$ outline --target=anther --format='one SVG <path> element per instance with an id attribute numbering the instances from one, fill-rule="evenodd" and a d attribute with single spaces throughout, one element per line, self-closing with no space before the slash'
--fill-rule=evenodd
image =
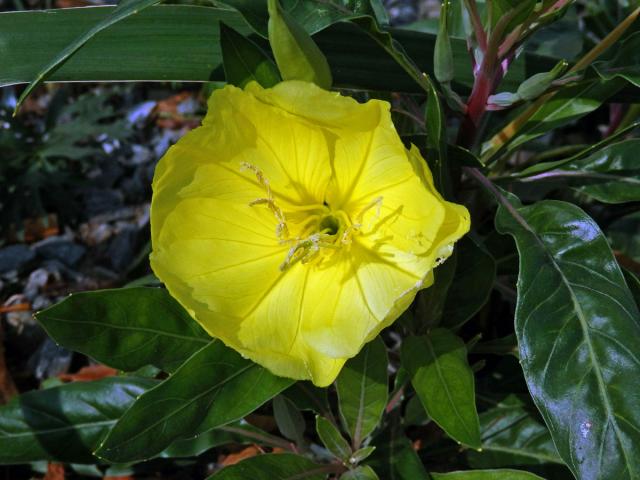
<path id="1" fill-rule="evenodd" d="M 282 210 L 276 204 L 271 191 L 269 181 L 258 167 L 247 162 L 242 162 L 241 165 L 242 169 L 249 170 L 254 173 L 259 183 L 265 188 L 267 196 L 266 198 L 259 198 L 254 200 L 249 203 L 249 206 L 262 205 L 266 205 L 272 212 L 278 222 L 275 232 L 278 238 L 287 238 L 289 234 L 285 216 Z"/>

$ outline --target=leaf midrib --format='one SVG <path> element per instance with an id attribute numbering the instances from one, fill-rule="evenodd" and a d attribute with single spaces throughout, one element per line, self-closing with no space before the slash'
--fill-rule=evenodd
<path id="1" fill-rule="evenodd" d="M 438 357 L 435 352 L 430 338 L 426 338 L 426 343 L 428 347 L 430 353 L 434 359 L 434 363 L 438 377 L 443 385 L 448 399 L 453 408 L 454 412 L 461 422 L 465 430 L 466 430 L 470 437 L 473 437 L 473 433 L 468 428 L 466 420 L 462 417 L 457 407 L 456 401 L 454 402 L 450 392 L 449 387 L 442 374 L 440 363 Z"/>
<path id="2" fill-rule="evenodd" d="M 152 328 L 135 327 L 120 325 L 115 325 L 111 323 L 95 321 L 81 321 L 79 322 L 74 320 L 57 317 L 47 314 L 43 317 L 56 322 L 69 323 L 80 325 L 90 325 L 94 326 L 105 327 L 109 329 L 149 333 L 157 335 L 159 334 L 166 337 L 197 342 L 205 344 L 210 343 L 212 339 L 207 339 L 198 337 L 176 334 L 165 331 L 150 329 Z"/>
<path id="3" fill-rule="evenodd" d="M 517 216 L 516 220 L 522 225 L 526 225 L 526 229 L 531 233 L 536 242 L 544 253 L 548 258 L 553 267 L 558 273 L 562 281 L 570 295 L 578 319 L 583 332 L 584 340 L 588 348 L 590 361 L 597 380 L 598 386 L 607 414 L 608 420 L 614 428 L 615 434 L 624 457 L 627 468 L 630 465 L 626 450 L 622 441 L 618 425 L 614 415 L 606 386 L 594 347 L 590 336 L 588 323 L 581 305 L 577 298 L 571 284 L 566 277 L 552 253 L 550 252 L 545 244 L 540 238 L 537 231 L 532 228 L 527 221 L 520 213 L 517 208 L 507 209 Z M 574 464 L 574 468 L 579 466 Z"/>
<path id="4" fill-rule="evenodd" d="M 255 364 L 249 364 L 240 369 L 232 375 L 227 377 L 183 404 L 178 408 L 166 415 L 129 438 L 125 442 L 116 443 L 116 445 L 106 448 L 106 451 L 113 451 L 139 438 L 139 437 L 163 422 L 171 418 L 203 397 L 210 394 L 213 390 L 217 389 L 237 377 L 251 368 L 255 366 Z M 106 443 L 106 439 L 100 447 L 101 450 Z M 156 388 L 160 388 L 163 384 L 159 384 Z M 153 389 L 148 392 L 149 394 Z"/>

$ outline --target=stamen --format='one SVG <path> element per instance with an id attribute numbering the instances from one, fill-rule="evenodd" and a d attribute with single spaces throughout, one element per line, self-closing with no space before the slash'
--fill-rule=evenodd
<path id="1" fill-rule="evenodd" d="M 357 214 L 355 218 L 355 222 L 347 227 L 343 233 L 341 241 L 344 244 L 350 244 L 352 236 L 355 232 L 359 231 L 363 226 L 364 215 L 370 210 L 375 207 L 376 208 L 375 217 L 376 221 L 380 217 L 382 201 L 384 197 L 380 196 L 370 202 Z"/>
<path id="2" fill-rule="evenodd" d="M 320 252 L 321 247 L 322 248 L 340 249 L 333 243 L 322 241 L 332 236 L 324 233 L 315 233 L 304 239 L 288 240 L 282 241 L 281 243 L 295 242 L 287 254 L 284 261 L 279 267 L 281 271 L 285 271 L 299 261 L 304 264 L 307 264 L 316 258 Z"/>
<path id="3" fill-rule="evenodd" d="M 241 162 L 241 168 L 251 170 L 255 174 L 258 181 L 265 189 L 267 194 L 266 198 L 259 198 L 249 203 L 249 206 L 252 206 L 265 204 L 272 212 L 278 222 L 275 232 L 278 238 L 286 238 L 289 236 L 289 232 L 286 221 L 286 218 L 283 212 L 277 205 L 272 194 L 269 182 L 261 170 L 257 167 L 247 162 Z"/>

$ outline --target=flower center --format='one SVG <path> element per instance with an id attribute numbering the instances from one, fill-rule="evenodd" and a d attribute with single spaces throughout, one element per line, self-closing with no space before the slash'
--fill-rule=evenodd
<path id="1" fill-rule="evenodd" d="M 296 263 L 308 264 L 312 262 L 319 263 L 325 259 L 332 256 L 340 249 L 351 244 L 354 236 L 361 233 L 363 226 L 365 213 L 375 209 L 375 218 L 379 219 L 382 197 L 377 197 L 360 210 L 352 219 L 347 212 L 340 210 L 333 210 L 326 202 L 322 204 L 289 206 L 282 209 L 276 202 L 271 190 L 269 182 L 258 168 L 250 164 L 243 164 L 243 168 L 250 170 L 255 174 L 258 181 L 265 189 L 266 197 L 258 198 L 250 202 L 250 206 L 264 205 L 272 212 L 277 221 L 275 233 L 281 244 L 291 246 L 280 268 L 283 272 Z"/>
<path id="2" fill-rule="evenodd" d="M 321 220 L 319 224 L 319 228 L 320 232 L 323 232 L 331 236 L 336 235 L 340 229 L 340 223 L 339 219 L 335 216 L 331 214 L 324 216 Z"/>

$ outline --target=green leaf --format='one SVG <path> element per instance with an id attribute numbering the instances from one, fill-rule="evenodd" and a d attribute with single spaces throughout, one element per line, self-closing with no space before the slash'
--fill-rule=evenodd
<path id="1" fill-rule="evenodd" d="M 490 3 L 491 11 L 491 23 L 493 27 L 504 17 L 511 15 L 513 15 L 505 31 L 508 32 L 519 24 L 524 23 L 528 17 L 532 15 L 537 4 L 537 0 L 494 0 Z"/>
<path id="2" fill-rule="evenodd" d="M 537 164 L 521 174 L 528 176 L 522 182 L 566 180 L 579 191 L 604 203 L 626 203 L 640 200 L 640 167 L 636 160 L 636 153 L 640 147 L 640 139 L 629 139 L 624 141 L 607 145 L 592 155 L 572 161 L 560 161 Z M 551 167 L 559 165 L 557 169 L 547 168 L 547 164 Z M 533 175 L 529 174 L 537 171 L 544 172 Z"/>
<path id="3" fill-rule="evenodd" d="M 512 151 L 523 144 L 580 118 L 597 109 L 608 99 L 620 90 L 624 85 L 624 81 L 614 79 L 610 81 L 588 80 L 562 88 L 528 119 L 526 123 L 519 129 L 518 134 L 509 144 L 508 151 Z"/>
<path id="4" fill-rule="evenodd" d="M 430 478 L 417 454 L 413 448 L 409 439 L 405 437 L 397 426 L 391 426 L 384 430 L 381 435 L 377 436 L 374 440 L 374 444 L 376 449 L 367 462 L 384 480 L 430 480 Z"/>
<path id="5" fill-rule="evenodd" d="M 200 81 L 224 80 L 218 23 L 223 22 L 243 34 L 249 34 L 250 30 L 242 16 L 234 10 L 186 5 L 162 5 L 149 8 L 101 32 L 49 77 L 49 81 L 134 81 L 151 80 Z M 32 81 L 45 63 L 76 38 L 101 21 L 113 11 L 113 7 L 90 7 L 42 11 L 0 12 L 0 66 L 0 86 Z M 325 29 L 314 37 L 333 67 L 335 85 L 375 90 L 390 90 L 402 92 L 425 92 L 415 78 L 384 51 L 392 46 L 388 35 L 375 41 L 360 27 L 344 22 L 333 23 L 335 17 L 310 14 L 305 18 Z M 434 49 L 435 35 L 390 28 L 395 45 L 400 45 L 408 56 L 416 60 L 418 72 L 433 73 L 433 57 L 423 53 Z M 521 57 L 522 69 L 512 68 L 501 86 L 513 90 L 529 75 L 552 68 L 554 62 L 544 57 L 530 55 L 525 52 Z M 464 40 L 451 39 L 456 65 L 456 81 L 470 86 L 473 82 Z M 309 8 L 306 2 L 297 2 L 302 7 Z M 252 0 L 243 0 L 247 4 L 257 4 Z M 379 41 L 389 43 L 380 47 Z M 307 24 L 296 15 L 301 24 Z M 344 54 L 347 47 L 350 55 Z"/>
<path id="6" fill-rule="evenodd" d="M 429 80 L 429 89 L 427 93 L 426 117 L 427 145 L 427 157 L 430 168 L 434 176 L 434 181 L 437 188 L 443 195 L 446 199 L 451 199 L 452 191 L 451 181 L 448 162 L 447 161 L 447 140 L 446 123 L 437 91 Z"/>
<path id="7" fill-rule="evenodd" d="M 252 457 L 244 460 L 236 464 L 224 468 L 217 473 L 207 478 L 207 480 L 301 480 L 324 480 L 330 470 L 325 466 L 319 465 L 304 457 L 298 455 L 284 454 L 268 454 Z"/>
<path id="8" fill-rule="evenodd" d="M 388 390 L 388 361 L 386 348 L 381 338 L 377 338 L 366 345 L 357 356 L 348 361 L 340 373 L 336 381 L 341 418 L 351 437 L 353 446 L 358 449 L 362 442 L 378 425 L 387 402 Z"/>
<path id="9" fill-rule="evenodd" d="M 500 470 L 487 470 L 465 471 L 461 471 L 445 473 L 431 473 L 434 480 L 545 480 L 537 475 L 524 471 L 508 469 L 502 469 Z"/>
<path id="10" fill-rule="evenodd" d="M 326 388 L 315 387 L 310 381 L 299 381 L 282 393 L 295 404 L 298 409 L 303 410 L 308 410 L 324 416 L 329 416 L 331 415 L 327 392 Z"/>
<path id="11" fill-rule="evenodd" d="M 611 223 L 607 229 L 607 236 L 611 244 L 612 249 L 616 252 L 621 253 L 636 262 L 640 262 L 640 212 L 635 212 L 620 218 Z"/>
<path id="12" fill-rule="evenodd" d="M 168 447 L 173 441 L 215 428 L 242 418 L 292 384 L 293 380 L 276 377 L 263 368 L 245 359 L 219 341 L 214 341 L 197 352 L 171 376 L 156 387 L 140 397 L 118 422 L 96 452 L 98 456 L 114 463 L 121 463 L 149 459 Z"/>
<path id="13" fill-rule="evenodd" d="M 374 446 L 367 446 L 369 447 L 364 447 L 354 452 L 351 456 L 350 461 L 356 464 L 361 462 L 365 460 L 375 451 L 376 447 Z"/>
<path id="14" fill-rule="evenodd" d="M 330 89 L 333 82 L 330 68 L 326 58 L 308 33 L 286 12 L 282 10 L 278 0 L 268 0 L 269 22 L 268 27 L 270 44 L 274 54 L 276 62 L 284 80 L 300 80 L 312 82 L 325 89 Z"/>
<path id="15" fill-rule="evenodd" d="M 136 288 L 105 290 L 72 294 L 61 302 L 38 313 L 36 318 L 55 341 L 68 348 L 85 354 L 107 365 L 126 371 L 134 371 L 149 364 L 168 371 L 173 371 L 194 353 L 210 342 L 211 338 L 164 288 Z"/>
<path id="16" fill-rule="evenodd" d="M 96 381 L 72 383 L 39 391 L 32 391 L 16 397 L 7 405 L 0 407 L 0 464 L 21 464 L 44 460 L 77 463 L 96 463 L 96 458 L 91 454 L 95 447 L 138 396 L 156 384 L 154 380 L 129 377 L 112 377 Z"/>
<path id="17" fill-rule="evenodd" d="M 442 313 L 442 325 L 450 329 L 458 329 L 476 314 L 488 300 L 493 287 L 496 275 L 496 264 L 491 254 L 472 237 L 466 236 L 456 244 L 456 266 L 455 275 L 448 290 Z"/>
<path id="18" fill-rule="evenodd" d="M 629 289 L 635 300 L 637 306 L 640 308 L 640 278 L 629 270 L 623 268 L 622 271 L 626 282 Z"/>
<path id="19" fill-rule="evenodd" d="M 274 398 L 273 403 L 274 417 L 280 431 L 285 437 L 296 442 L 297 445 L 302 445 L 304 441 L 304 433 L 306 426 L 304 418 L 293 402 L 284 396 L 279 395 Z"/>
<path id="20" fill-rule="evenodd" d="M 23 102 L 33 90 L 45 80 L 49 78 L 53 72 L 59 68 L 73 55 L 97 34 L 119 22 L 159 2 L 161 0 L 121 0 L 117 6 L 104 18 L 87 31 L 75 39 L 62 50 L 40 70 L 36 77 L 23 92 L 18 100 L 14 113 L 18 111 Z"/>
<path id="21" fill-rule="evenodd" d="M 434 284 L 427 289 L 420 292 L 417 297 L 414 321 L 415 325 L 413 332 L 422 333 L 441 324 L 443 317 L 443 312 L 449 289 L 453 281 L 457 265 L 457 247 L 450 257 L 441 265 L 434 270 Z"/>
<path id="22" fill-rule="evenodd" d="M 617 45 L 612 59 L 607 60 L 594 63 L 593 67 L 598 74 L 605 80 L 610 80 L 616 78 L 621 78 L 631 83 L 636 87 L 640 87 L 640 32 L 635 32 Z"/>
<path id="23" fill-rule="evenodd" d="M 373 469 L 370 466 L 364 465 L 344 473 L 340 478 L 340 480 L 378 480 L 379 478 Z"/>
<path id="24" fill-rule="evenodd" d="M 549 463 L 564 464 L 557 452 L 548 429 L 534 418 L 525 408 L 524 404 L 514 395 L 510 395 L 502 401 L 495 407 L 480 414 L 482 445 L 481 451 L 467 451 L 470 467 L 478 468 L 499 467 L 521 465 L 537 465 Z"/>
<path id="25" fill-rule="evenodd" d="M 446 329 L 439 328 L 431 331 L 429 335 L 420 337 L 409 337 L 404 341 L 401 352 L 402 364 L 410 372 L 412 384 L 427 413 L 450 437 L 466 445 L 476 448 L 481 447 L 479 421 L 475 403 L 475 390 L 473 373 L 467 362 L 467 351 L 463 341 Z"/>
<path id="26" fill-rule="evenodd" d="M 167 458 L 195 457 L 215 447 L 231 443 L 242 444 L 253 444 L 257 443 L 264 446 L 281 447 L 289 442 L 273 436 L 256 427 L 255 427 L 243 420 L 201 433 L 191 438 L 186 438 L 177 440 L 159 454 L 158 457 Z"/>
<path id="27" fill-rule="evenodd" d="M 336 457 L 344 461 L 348 461 L 352 452 L 351 447 L 338 430 L 332 423 L 323 417 L 319 416 L 316 416 L 316 430 L 319 437 L 326 448 Z"/>
<path id="28" fill-rule="evenodd" d="M 637 160 L 638 151 L 640 151 L 640 139 L 631 139 L 609 145 L 598 152 L 584 159 L 567 164 L 562 170 L 550 172 L 546 175 L 567 175 L 573 184 L 578 183 L 583 184 L 578 190 L 602 202 L 609 203 L 622 203 L 636 201 L 640 201 L 640 166 Z"/>
<path id="29" fill-rule="evenodd" d="M 271 87 L 280 82 L 281 80 L 277 67 L 269 57 L 256 44 L 233 29 L 222 23 L 220 24 L 221 48 L 226 81 L 241 88 L 251 81 L 255 81 L 265 88 Z"/>
<path id="30" fill-rule="evenodd" d="M 637 356 L 637 340 L 640 336 L 640 314 L 604 236 L 595 222 L 576 206 L 559 201 L 542 201 L 530 206 L 521 206 L 516 199 L 502 201 L 496 219 L 496 226 L 501 233 L 508 233 L 514 237 L 520 254 L 520 266 L 515 324 L 520 351 L 521 363 L 529 389 L 550 430 L 559 454 L 578 478 L 601 479 L 632 479 L 640 476 L 640 414 L 638 394 L 626 387 L 640 382 L 640 361 Z"/>

